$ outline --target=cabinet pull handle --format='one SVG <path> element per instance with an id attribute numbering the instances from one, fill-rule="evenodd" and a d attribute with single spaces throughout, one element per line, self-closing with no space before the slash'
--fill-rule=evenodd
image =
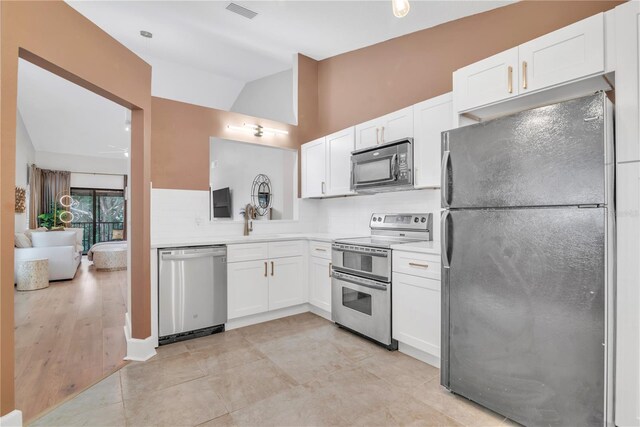
<path id="1" fill-rule="evenodd" d="M 268 268 L 266 260 L 264 263 L 264 277 L 267 277 L 267 274 Z"/>
<path id="2" fill-rule="evenodd" d="M 528 65 L 526 61 L 523 61 L 522 65 L 523 73 L 523 89 L 527 89 L 528 85 L 527 80 L 527 67 Z"/>
<path id="3" fill-rule="evenodd" d="M 381 142 L 383 145 L 385 140 L 384 136 L 384 132 L 385 128 L 386 127 L 382 126 L 381 131 Z"/>
<path id="4" fill-rule="evenodd" d="M 326 252 L 326 249 L 320 248 L 315 248 L 316 251 L 325 252 Z"/>
<path id="5" fill-rule="evenodd" d="M 325 187 L 326 185 L 324 181 L 321 184 L 321 190 L 322 194 L 325 194 L 325 190 L 326 192 Z"/>
<path id="6" fill-rule="evenodd" d="M 419 268 L 424 268 L 424 269 L 428 268 L 428 265 L 424 264 L 415 263 L 411 262 L 409 262 L 409 266 Z"/>
<path id="7" fill-rule="evenodd" d="M 274 263 L 275 262 L 271 261 L 271 276 L 274 276 Z"/>
<path id="8" fill-rule="evenodd" d="M 380 128 L 376 127 L 376 145 L 379 145 L 380 143 L 379 136 Z"/>
<path id="9" fill-rule="evenodd" d="M 329 277 L 331 277 L 332 268 L 332 264 L 330 261 L 329 266 Z"/>
<path id="10" fill-rule="evenodd" d="M 508 93 L 512 93 L 513 91 L 513 68 L 512 66 L 508 66 Z"/>

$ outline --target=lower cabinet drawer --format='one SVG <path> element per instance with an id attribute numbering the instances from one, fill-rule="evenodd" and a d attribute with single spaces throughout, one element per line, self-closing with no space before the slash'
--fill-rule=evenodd
<path id="1" fill-rule="evenodd" d="M 441 267 L 440 256 L 436 255 L 407 252 L 393 250 L 392 271 L 421 277 L 435 279 L 439 280 L 441 276 Z"/>
<path id="2" fill-rule="evenodd" d="M 237 244 L 227 245 L 227 258 L 229 263 L 236 262 L 268 259 L 268 243 L 243 243 L 241 244 Z"/>
<path id="3" fill-rule="evenodd" d="M 394 339 L 430 354 L 439 358 L 440 354 L 441 326 L 441 300 L 440 281 L 394 272 L 392 278 L 392 334 Z"/>
<path id="4" fill-rule="evenodd" d="M 331 247 L 332 249 L 331 243 L 326 242 L 314 241 L 309 241 L 309 254 L 310 256 L 322 258 L 327 260 L 331 260 Z"/>
<path id="5" fill-rule="evenodd" d="M 294 240 L 292 241 L 277 241 L 268 243 L 268 248 L 269 258 L 278 258 L 298 256 L 302 256 L 303 252 L 304 242 L 300 240 Z"/>

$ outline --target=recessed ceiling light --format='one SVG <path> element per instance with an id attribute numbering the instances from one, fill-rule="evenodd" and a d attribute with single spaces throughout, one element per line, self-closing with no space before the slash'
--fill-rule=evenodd
<path id="1" fill-rule="evenodd" d="M 141 30 L 140 33 L 141 36 L 147 38 L 152 38 L 153 36 L 153 34 L 151 32 L 143 30 Z"/>

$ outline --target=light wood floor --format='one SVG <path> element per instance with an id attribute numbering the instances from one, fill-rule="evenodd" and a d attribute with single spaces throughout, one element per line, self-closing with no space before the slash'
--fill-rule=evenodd
<path id="1" fill-rule="evenodd" d="M 32 420 L 44 411 L 86 388 L 125 364 L 126 343 L 123 330 L 126 306 L 127 271 L 98 272 L 84 256 L 82 263 L 73 280 L 52 282 L 47 289 L 23 292 L 14 291 L 15 307 L 16 407 L 23 411 L 24 420 Z"/>

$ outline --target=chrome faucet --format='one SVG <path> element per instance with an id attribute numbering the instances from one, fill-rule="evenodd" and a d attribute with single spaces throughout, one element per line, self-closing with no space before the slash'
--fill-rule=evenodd
<path id="1" fill-rule="evenodd" d="M 250 203 L 245 206 L 244 212 L 244 236 L 248 236 L 253 230 L 253 220 L 256 216 L 256 208 Z"/>

